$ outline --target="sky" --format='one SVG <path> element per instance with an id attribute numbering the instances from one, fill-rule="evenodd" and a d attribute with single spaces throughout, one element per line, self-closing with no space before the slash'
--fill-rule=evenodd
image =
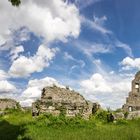
<path id="1" fill-rule="evenodd" d="M 40 98 L 42 88 L 48 86 L 56 85 L 62 87 L 68 86 L 77 91 L 88 100 L 100 103 L 102 107 L 115 109 L 120 107 L 124 104 L 129 92 L 131 89 L 131 82 L 136 72 L 140 70 L 140 29 L 139 31 L 140 19 L 139 9 L 140 1 L 138 0 L 85 0 L 27 0 L 22 0 L 20 7 L 13 7 L 8 0 L 1 0 L 0 3 L 0 79 L 0 98 L 12 98 L 18 100 L 22 106 L 30 106 L 32 102 Z"/>

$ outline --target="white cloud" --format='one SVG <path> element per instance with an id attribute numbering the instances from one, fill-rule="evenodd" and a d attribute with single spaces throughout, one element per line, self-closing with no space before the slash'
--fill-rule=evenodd
<path id="1" fill-rule="evenodd" d="M 126 54 L 127 54 L 132 57 L 133 55 L 131 47 L 127 44 L 120 42 L 122 41 L 116 40 L 115 42 L 115 46 L 121 48 L 125 50 Z"/>
<path id="2" fill-rule="evenodd" d="M 106 46 L 106 44 L 102 44 L 93 42 L 93 43 L 85 41 L 76 41 L 78 42 L 74 42 L 74 45 L 85 54 L 90 58 L 93 56 L 91 55 L 98 54 L 107 53 L 111 53 L 112 51 L 112 46 L 107 44 Z"/>
<path id="3" fill-rule="evenodd" d="M 104 66 L 101 62 L 101 60 L 97 59 L 98 60 L 94 60 L 93 64 L 94 63 L 96 67 L 96 73 L 94 72 L 89 78 L 85 79 L 80 82 L 81 87 L 80 91 L 84 96 L 86 98 L 92 101 L 97 101 L 104 107 L 110 107 L 113 109 L 119 108 L 120 107 L 124 104 L 129 91 L 131 90 L 131 82 L 134 76 L 134 74 L 132 73 L 116 73 L 115 71 L 109 70 L 111 69 L 104 64 Z"/>
<path id="4" fill-rule="evenodd" d="M 34 33 L 35 35 L 44 39 L 43 41 L 47 43 L 47 44 L 55 40 L 66 41 L 68 37 L 74 37 L 74 38 L 78 37 L 80 30 L 80 21 L 79 12 L 75 5 L 71 4 L 68 4 L 62 0 L 44 0 L 40 1 L 36 0 L 30 0 L 26 1 L 23 1 L 19 8 L 11 6 L 11 3 L 7 1 L 1 1 L 0 4 L 1 5 L 0 12 L 1 12 L 0 19 L 0 25 L 1 23 L 0 32 L 0 50 L 10 50 L 11 59 L 13 62 L 9 70 L 9 74 L 14 77 L 25 77 L 29 75 L 34 72 L 41 72 L 44 68 L 49 66 L 50 62 L 55 55 L 56 50 L 47 48 L 40 46 L 38 50 L 34 56 L 27 57 L 22 55 L 19 56 L 19 53 L 24 52 L 24 47 L 20 46 L 21 42 L 25 41 L 30 39 L 30 32 Z"/>
<path id="5" fill-rule="evenodd" d="M 6 71 L 0 69 L 0 80 L 4 80 L 10 77 L 9 76 L 7 73 L 8 72 L 4 72 Z"/>
<path id="6" fill-rule="evenodd" d="M 93 19 L 93 21 L 90 19 L 85 18 L 87 17 L 81 16 L 81 21 L 85 27 L 90 28 L 101 33 L 102 37 L 101 36 L 102 40 L 101 41 L 105 43 L 93 43 L 93 46 L 90 42 L 91 46 L 90 44 L 89 50 L 86 46 L 87 50 L 84 51 L 87 51 L 87 54 L 100 53 L 106 53 L 112 51 L 113 48 L 122 48 L 126 53 L 127 54 L 132 57 L 133 55 L 131 47 L 129 45 L 122 42 L 118 40 L 115 36 L 113 32 L 105 27 L 105 22 L 107 21 L 107 17 L 106 16 L 98 17 L 97 18 L 94 14 Z M 83 44 L 79 46 L 84 46 L 89 43 L 82 43 Z"/>
<path id="7" fill-rule="evenodd" d="M 10 2 L 6 1 L 0 1 L 1 8 L 0 9 L 0 14 L 1 12 L 0 19 L 0 26 L 1 24 L 0 31 L 0 42 L 2 45 L 5 41 L 6 42 L 8 35 L 9 37 L 9 32 L 11 32 L 11 30 L 16 30 L 22 28 L 20 27 L 25 27 L 38 36 L 44 37 L 47 42 L 49 41 L 58 40 L 65 41 L 68 36 L 72 37 L 76 37 L 79 35 L 80 29 L 80 23 L 79 14 L 78 10 L 75 5 L 69 5 L 62 0 L 44 0 L 40 1 L 36 0 L 30 0 L 26 1 L 23 1 L 19 8 L 11 6 Z M 26 31 L 21 34 L 21 40 L 24 41 Z"/>
<path id="8" fill-rule="evenodd" d="M 32 105 L 30 104 L 37 99 L 39 99 L 41 96 L 41 90 L 45 87 L 49 86 L 53 86 L 55 84 L 56 86 L 64 88 L 64 86 L 60 85 L 58 81 L 55 79 L 50 77 L 46 77 L 42 79 L 37 79 L 31 80 L 29 81 L 27 87 L 23 92 L 20 98 L 21 98 L 20 101 L 21 105 L 26 106 Z"/>
<path id="9" fill-rule="evenodd" d="M 95 92 L 110 92 L 108 93 L 112 92 L 112 90 L 109 86 L 106 81 L 101 74 L 97 73 L 96 73 L 92 75 L 90 79 L 82 81 L 81 84 L 81 86 L 88 90 L 88 92 L 92 92 L 90 91 Z"/>
<path id="10" fill-rule="evenodd" d="M 65 52 L 64 55 L 64 59 L 67 60 L 71 60 L 75 61 L 76 59 L 71 55 L 67 52 Z"/>
<path id="11" fill-rule="evenodd" d="M 13 31 L 13 35 L 12 35 L 14 42 L 18 43 L 19 42 L 23 42 L 29 40 L 30 40 L 30 32 L 28 28 L 24 27 L 20 28 L 19 30 Z"/>
<path id="12" fill-rule="evenodd" d="M 31 106 L 34 101 L 33 99 L 24 99 L 26 100 L 21 100 L 20 102 L 21 106 L 23 106 L 27 107 Z"/>
<path id="13" fill-rule="evenodd" d="M 94 43 L 96 44 L 93 44 L 89 47 L 84 47 L 83 50 L 87 55 L 91 56 L 92 54 L 103 53 L 110 53 L 111 51 L 111 49 L 109 45 L 98 44 Z"/>
<path id="14" fill-rule="evenodd" d="M 87 1 L 83 0 L 74 0 L 75 4 L 81 9 L 85 8 L 92 4 L 96 4 L 94 3 L 99 2 L 102 0 L 85 0 Z"/>
<path id="15" fill-rule="evenodd" d="M 79 64 L 82 69 L 85 65 L 85 62 L 83 60 L 79 60 L 75 58 L 67 52 L 65 52 L 64 55 L 64 59 L 66 60 L 70 60 L 74 61 Z M 78 65 L 74 65 L 77 66 L 78 68 Z"/>
<path id="16" fill-rule="evenodd" d="M 139 71 L 140 67 L 140 58 L 135 58 L 127 57 L 123 59 L 120 63 L 121 67 L 122 65 L 122 70 L 127 70 L 138 69 Z"/>
<path id="17" fill-rule="evenodd" d="M 18 92 L 18 90 L 14 84 L 12 82 L 8 81 L 8 77 L 9 79 L 10 77 L 7 72 L 3 71 L 5 70 L 0 70 L 0 98 L 14 98 Z"/>
<path id="18" fill-rule="evenodd" d="M 115 108 L 121 107 L 125 102 L 126 97 L 131 88 L 131 83 L 132 77 L 126 77 L 118 75 L 112 73 L 112 74 L 103 75 L 99 73 L 94 73 L 89 79 L 81 81 L 81 91 L 84 96 L 88 99 L 93 101 L 97 101 L 103 105 L 103 107 L 110 107 L 114 109 Z"/>
<path id="19" fill-rule="evenodd" d="M 13 47 L 10 52 L 10 56 L 12 61 L 13 61 L 18 58 L 20 53 L 24 52 L 24 50 L 23 46 L 16 46 L 18 47 Z"/>
<path id="20" fill-rule="evenodd" d="M 107 19 L 107 17 L 106 16 L 100 17 L 100 18 L 95 16 L 93 17 L 93 21 L 84 17 L 83 15 L 81 18 L 82 23 L 87 26 L 87 27 L 92 29 L 98 31 L 103 34 L 111 34 L 112 32 L 104 27 L 104 23 Z"/>
<path id="21" fill-rule="evenodd" d="M 14 77 L 26 77 L 31 76 L 29 75 L 35 72 L 40 72 L 46 67 L 48 67 L 51 61 L 54 57 L 57 50 L 58 49 L 51 49 L 43 45 L 40 45 L 38 49 L 38 50 L 35 55 L 30 57 L 26 57 L 21 55 L 19 58 L 14 61 L 13 62 L 9 70 L 9 74 Z"/>
<path id="22" fill-rule="evenodd" d="M 12 84 L 6 80 L 2 80 L 1 82 L 0 80 L 0 93 L 5 94 L 3 93 L 8 93 L 12 92 L 12 93 L 16 91 L 16 87 Z"/>

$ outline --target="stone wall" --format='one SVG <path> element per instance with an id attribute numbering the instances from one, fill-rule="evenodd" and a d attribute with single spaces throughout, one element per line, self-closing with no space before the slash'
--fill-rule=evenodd
<path id="1" fill-rule="evenodd" d="M 140 111 L 132 111 L 134 112 L 129 112 L 126 118 L 126 119 L 130 120 L 133 119 L 140 118 Z"/>
<path id="2" fill-rule="evenodd" d="M 19 107 L 19 103 L 12 99 L 0 99 L 0 110 L 11 109 L 17 109 Z"/>
<path id="3" fill-rule="evenodd" d="M 131 92 L 129 92 L 129 97 L 127 97 L 126 102 L 127 103 L 122 106 L 124 107 L 122 107 L 125 112 L 140 111 L 140 71 L 138 72 L 137 72 L 133 81 L 132 82 Z"/>
<path id="4" fill-rule="evenodd" d="M 32 110 L 33 116 L 38 115 L 41 113 L 50 113 L 57 116 L 58 115 L 63 114 L 66 116 L 73 117 L 77 115 L 80 115 L 85 118 L 88 118 L 91 113 L 97 111 L 100 107 L 100 105 L 96 103 L 94 103 L 94 104 L 89 101 L 85 100 L 83 96 L 82 96 L 78 93 L 67 88 L 61 88 L 54 86 L 52 87 L 47 87 L 42 90 L 42 92 L 41 99 L 37 101 L 32 104 Z"/>

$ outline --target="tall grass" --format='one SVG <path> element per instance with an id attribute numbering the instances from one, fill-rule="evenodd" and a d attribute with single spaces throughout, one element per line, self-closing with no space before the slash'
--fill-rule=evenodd
<path id="1" fill-rule="evenodd" d="M 0 117 L 0 140 L 53 140 L 140 140 L 140 119 L 128 121 L 122 120 L 120 120 L 115 123 L 107 123 L 106 119 L 104 118 L 105 114 L 105 112 L 103 113 L 99 113 L 94 116 L 93 116 L 88 120 L 84 120 L 78 116 L 79 117 L 73 118 L 66 118 L 63 116 L 58 117 L 54 117 L 51 115 L 42 115 L 36 118 L 32 118 L 31 113 L 31 112 L 12 111 L 6 115 Z"/>

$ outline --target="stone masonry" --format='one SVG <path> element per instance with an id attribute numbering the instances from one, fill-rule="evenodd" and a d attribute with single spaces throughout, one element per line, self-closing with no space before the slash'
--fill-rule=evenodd
<path id="1" fill-rule="evenodd" d="M 81 115 L 84 118 L 88 118 L 90 114 L 91 114 L 96 111 L 100 108 L 100 105 L 96 103 L 94 103 L 94 104 L 89 101 L 86 101 L 83 96 L 82 96 L 78 93 L 74 91 L 69 89 L 70 88 L 61 88 L 54 85 L 55 86 L 43 88 L 42 92 L 41 99 L 37 101 L 32 104 L 32 115 L 34 116 L 38 115 L 42 113 L 49 113 L 53 115 L 57 116 L 61 114 L 63 114 L 66 116 L 73 117 L 77 115 Z"/>
<path id="2" fill-rule="evenodd" d="M 140 71 L 138 72 L 137 72 L 133 81 L 132 82 L 132 89 L 130 93 L 129 91 L 129 96 L 126 100 L 126 104 L 122 105 L 124 106 L 122 107 L 125 112 L 140 111 Z"/>
<path id="3" fill-rule="evenodd" d="M 0 99 L 0 110 L 2 110 L 2 111 L 6 109 L 17 109 L 19 106 L 18 102 L 14 101 L 16 100 L 10 99 Z"/>

